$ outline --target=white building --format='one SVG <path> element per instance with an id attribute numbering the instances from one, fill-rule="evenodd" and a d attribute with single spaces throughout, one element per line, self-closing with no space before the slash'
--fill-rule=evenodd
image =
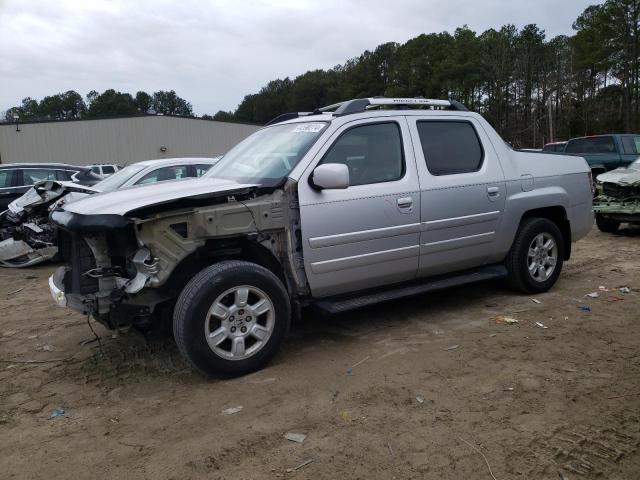
<path id="1" fill-rule="evenodd" d="M 33 122 L 0 124 L 0 163 L 55 162 L 82 165 L 101 163 L 125 165 L 143 160 L 178 157 L 211 157 L 223 154 L 240 141 L 261 127 L 259 126 L 174 116 L 145 115 L 105 119 Z"/>

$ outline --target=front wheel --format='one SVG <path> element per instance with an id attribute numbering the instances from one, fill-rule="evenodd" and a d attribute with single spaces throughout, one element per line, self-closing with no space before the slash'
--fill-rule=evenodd
<path id="1" fill-rule="evenodd" d="M 621 222 L 605 217 L 599 214 L 595 215 L 596 224 L 599 230 L 606 233 L 612 233 L 618 230 L 619 226 L 620 226 Z"/>
<path id="2" fill-rule="evenodd" d="M 555 223 L 545 218 L 529 218 L 522 221 L 511 249 L 508 254 L 505 263 L 508 271 L 507 282 L 512 289 L 525 293 L 541 293 L 550 289 L 556 282 L 563 265 L 564 245 L 562 234 Z"/>
<path id="3" fill-rule="evenodd" d="M 232 377 L 246 374 L 261 368 L 274 356 L 285 337 L 289 328 L 291 315 L 289 298 L 286 289 L 278 277 L 264 267 L 244 261 L 224 261 L 204 269 L 185 286 L 177 301 L 173 319 L 174 336 L 179 350 L 195 369 L 209 376 Z"/>

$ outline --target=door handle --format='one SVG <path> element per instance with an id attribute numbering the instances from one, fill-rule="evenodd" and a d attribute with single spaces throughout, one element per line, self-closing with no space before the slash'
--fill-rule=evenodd
<path id="1" fill-rule="evenodd" d="M 493 186 L 491 187 L 487 187 L 487 194 L 491 197 L 499 197 L 500 193 L 500 191 L 499 187 Z"/>
<path id="2" fill-rule="evenodd" d="M 397 206 L 400 208 L 408 208 L 412 207 L 413 203 L 413 199 L 410 197 L 403 197 L 397 199 Z"/>

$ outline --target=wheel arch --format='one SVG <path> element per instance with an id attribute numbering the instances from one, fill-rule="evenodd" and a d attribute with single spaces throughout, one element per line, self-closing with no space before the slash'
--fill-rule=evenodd
<path id="1" fill-rule="evenodd" d="M 550 206 L 531 209 L 524 212 L 520 220 L 520 225 L 525 219 L 532 218 L 545 218 L 555 223 L 558 227 L 563 237 L 563 260 L 569 260 L 571 253 L 571 246 L 572 244 L 570 223 L 568 219 L 567 213 L 564 207 L 559 205 L 554 206 Z"/>
<path id="2" fill-rule="evenodd" d="M 264 267 L 276 275 L 282 282 L 284 286 L 288 288 L 287 278 L 281 264 L 273 253 L 267 248 L 260 244 L 245 237 L 218 239 L 208 240 L 205 244 L 191 253 L 180 262 L 171 274 L 168 281 L 171 287 L 179 291 L 183 288 L 193 276 L 208 266 L 224 260 L 244 260 Z"/>

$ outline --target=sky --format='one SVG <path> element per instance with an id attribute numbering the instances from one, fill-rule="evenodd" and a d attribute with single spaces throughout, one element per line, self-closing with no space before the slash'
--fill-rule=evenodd
<path id="1" fill-rule="evenodd" d="M 330 68 L 386 42 L 403 42 L 422 33 L 450 31 L 465 24 L 477 32 L 511 23 L 519 27 L 534 22 L 551 37 L 560 34 L 571 34 L 573 21 L 590 4 L 601 3 L 595 0 L 361 0 L 174 0 L 0 0 L 0 112 L 20 103 L 23 97 L 37 98 L 74 89 L 84 96 L 91 90 L 101 91 L 110 88 L 125 92 L 173 90 L 192 103 L 196 115 L 213 114 L 219 110 L 234 110 L 246 94 L 255 93 L 271 79 L 297 76 L 309 70 Z"/>

